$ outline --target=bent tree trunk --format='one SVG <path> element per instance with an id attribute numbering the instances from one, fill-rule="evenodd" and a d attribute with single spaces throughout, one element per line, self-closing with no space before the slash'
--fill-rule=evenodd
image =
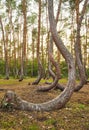
<path id="1" fill-rule="evenodd" d="M 75 67 L 73 58 L 69 52 L 64 45 L 62 41 L 58 36 L 56 28 L 56 25 L 54 20 L 53 9 L 53 0 L 48 0 L 48 8 L 49 16 L 50 26 L 53 38 L 55 42 L 55 43 L 62 54 L 64 58 L 65 58 L 68 65 L 68 81 L 67 86 L 61 94 L 52 100 L 44 103 L 38 104 L 31 103 L 23 100 L 19 97 L 12 91 L 8 91 L 5 96 L 4 98 L 4 102 L 7 101 L 9 101 L 6 99 L 9 99 L 10 102 L 15 104 L 16 105 L 12 105 L 16 108 L 18 108 L 22 110 L 27 110 L 32 111 L 30 110 L 43 111 L 48 111 L 61 108 L 68 102 L 70 98 L 73 93 L 75 85 Z"/>
<path id="2" fill-rule="evenodd" d="M 52 53 L 51 54 L 52 56 L 53 52 L 53 39 L 51 34 L 50 39 L 48 52 Z M 63 0 L 60 0 L 58 6 L 56 17 L 56 27 L 57 25 L 57 24 L 60 12 L 62 1 Z M 52 69 L 52 66 L 50 62 L 49 63 L 49 69 L 48 67 L 49 71 L 49 73 L 52 77 L 54 82 L 55 76 L 55 75 Z M 58 68 L 57 72 L 59 70 L 60 71 Z M 50 60 L 50 55 L 49 58 Z M 52 62 L 51 59 L 50 61 Z M 53 60 L 54 60 L 54 59 L 53 58 Z M 56 62 L 56 64 L 57 64 L 57 63 Z M 56 66 L 55 65 L 55 67 L 56 67 Z M 51 90 L 51 87 L 50 88 Z"/>
<path id="3" fill-rule="evenodd" d="M 42 86 L 38 87 L 38 89 L 36 90 L 41 91 L 47 91 L 53 88 L 55 88 L 56 84 L 57 84 L 60 77 L 60 73 L 59 66 L 55 61 L 51 53 L 49 51 L 49 57 L 51 58 L 49 58 L 51 62 L 52 62 L 56 69 L 56 75 L 54 79 L 54 82 L 51 84 L 47 86 Z"/>
<path id="4" fill-rule="evenodd" d="M 79 71 L 80 79 L 80 83 L 75 89 L 75 91 L 79 91 L 83 86 L 83 85 L 87 83 L 87 80 L 84 66 L 82 62 L 82 57 L 81 59 L 82 55 L 81 52 L 81 48 L 80 43 L 81 45 L 80 41 L 81 43 L 80 38 L 80 34 L 81 26 L 83 18 L 86 8 L 88 1 L 89 0 L 85 0 L 82 11 L 81 10 L 81 15 L 79 18 L 79 8 L 77 8 L 77 6 L 79 6 L 78 2 L 77 4 L 78 1 L 76 0 L 76 18 L 77 20 L 76 19 L 77 23 L 77 32 L 75 46 L 75 51 L 76 59 Z"/>
<path id="5" fill-rule="evenodd" d="M 87 80 L 84 66 L 82 60 L 81 47 L 80 43 L 81 44 L 80 36 L 81 26 L 85 11 L 87 6 L 88 0 L 85 0 L 82 11 L 81 12 L 80 17 L 79 14 L 79 3 L 77 2 L 80 2 L 76 0 L 75 4 L 76 3 L 75 7 L 76 5 L 76 18 L 77 26 L 76 39 L 74 49 L 75 47 L 75 54 L 78 68 L 80 77 L 80 83 L 77 85 L 76 86 L 74 92 L 75 90 L 75 92 L 80 90 L 83 86 L 83 85 L 87 83 Z M 63 91 L 64 89 L 64 87 L 61 87 L 59 84 L 58 88 Z"/>

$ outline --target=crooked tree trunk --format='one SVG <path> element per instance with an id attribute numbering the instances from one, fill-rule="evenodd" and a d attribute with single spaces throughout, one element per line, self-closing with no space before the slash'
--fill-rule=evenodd
<path id="1" fill-rule="evenodd" d="M 80 79 L 80 83 L 75 89 L 75 91 L 79 91 L 83 86 L 83 85 L 87 83 L 86 75 L 84 66 L 82 62 L 81 46 L 80 43 L 81 45 L 80 41 L 81 43 L 80 39 L 80 35 L 81 25 L 83 18 L 86 8 L 88 1 L 89 0 L 85 0 L 81 14 L 81 17 L 79 17 L 79 6 L 78 8 L 79 4 L 80 3 L 77 3 L 79 1 L 76 0 L 76 15 L 77 28 L 77 32 L 75 46 L 75 51 L 76 59 L 79 71 Z"/>
<path id="2" fill-rule="evenodd" d="M 52 88 L 51 88 L 51 84 L 49 88 L 51 89 L 47 89 L 49 90 L 52 89 L 53 87 L 53 83 L 54 85 L 55 88 L 56 84 L 54 84 L 55 82 L 56 76 L 53 71 L 52 68 L 51 62 L 54 63 L 51 61 L 54 61 L 56 65 L 57 66 L 53 65 L 56 67 L 57 72 L 60 73 L 60 69 L 59 70 L 57 63 L 53 60 L 55 59 L 51 60 L 50 58 L 51 58 L 49 55 L 49 61 L 50 59 L 49 63 L 49 67 L 48 70 L 49 68 L 49 73 L 52 77 L 54 82 L 52 83 Z M 48 55 L 50 52 L 52 56 L 53 52 L 53 39 L 51 34 L 50 39 L 48 53 L 49 51 Z M 56 26 L 57 24 L 60 12 L 62 0 L 59 1 L 58 9 L 56 17 Z M 57 70 L 57 68 L 58 68 L 58 69 Z M 60 75 L 61 74 L 59 74 L 59 75 Z M 59 72 L 58 72 L 58 71 L 59 71 Z"/>
<path id="3" fill-rule="evenodd" d="M 87 80 L 84 66 L 82 60 L 81 47 L 80 43 L 81 45 L 80 41 L 81 43 L 80 39 L 80 35 L 81 25 L 83 18 L 86 8 L 86 7 L 88 0 L 85 0 L 83 8 L 81 13 L 81 17 L 79 17 L 79 3 L 77 3 L 78 2 L 80 2 L 76 0 L 76 18 L 77 26 L 77 31 L 75 45 L 75 51 L 76 59 L 78 67 L 80 78 L 80 83 L 77 85 L 76 86 L 74 90 L 75 92 L 80 90 L 83 86 L 83 85 L 87 83 Z M 59 85 L 58 84 L 58 88 L 63 91 L 64 89 L 64 87 Z"/>
<path id="4" fill-rule="evenodd" d="M 56 10 L 58 10 L 56 16 L 56 25 L 57 25 L 60 12 L 62 0 L 59 1 L 58 9 Z M 50 41 L 49 50 L 47 50 L 51 53 L 53 53 L 53 39 L 51 35 L 50 37 Z M 51 68 L 51 64 L 49 64 L 49 72 L 53 79 L 55 79 L 55 75 Z M 49 56 L 49 58 L 50 58 L 50 57 Z"/>
<path id="5" fill-rule="evenodd" d="M 54 20 L 53 9 L 53 0 L 48 0 L 48 6 L 49 16 L 50 26 L 53 38 L 54 38 L 55 43 L 62 54 L 64 58 L 65 58 L 68 65 L 68 81 L 67 86 L 63 92 L 58 96 L 52 100 L 44 103 L 38 104 L 31 103 L 23 100 L 12 91 L 8 91 L 5 95 L 4 100 L 3 98 L 4 102 L 5 102 L 9 100 L 11 104 L 14 104 L 13 107 L 23 110 L 27 110 L 29 111 L 33 110 L 38 111 L 48 111 L 61 108 L 68 102 L 73 93 L 75 85 L 75 67 L 73 58 L 69 52 L 64 45 L 62 41 L 58 36 L 56 29 L 56 25 Z"/>
<path id="6" fill-rule="evenodd" d="M 58 81 L 60 77 L 60 73 L 59 66 L 55 61 L 51 53 L 49 53 L 49 57 L 51 58 L 49 58 L 51 62 L 52 62 L 56 69 L 56 75 L 54 79 L 54 82 L 51 84 L 47 86 L 42 86 L 38 87 L 38 89 L 36 90 L 41 91 L 47 91 L 55 87 L 58 82 Z"/>

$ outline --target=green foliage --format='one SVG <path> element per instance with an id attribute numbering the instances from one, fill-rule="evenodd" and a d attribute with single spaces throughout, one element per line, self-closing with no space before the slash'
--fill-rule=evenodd
<path id="1" fill-rule="evenodd" d="M 26 76 L 35 77 L 38 75 L 38 62 L 36 57 L 33 62 L 33 60 L 28 60 L 28 62 L 26 64 Z M 11 60 L 10 64 L 9 71 L 10 76 L 15 78 L 17 75 L 16 71 L 19 71 L 20 69 L 20 64 L 17 59 L 16 64 L 14 60 Z M 60 66 L 61 70 L 62 78 L 66 78 L 68 76 L 68 72 L 67 65 L 65 61 L 61 62 Z M 5 61 L 0 59 L 0 78 L 3 78 L 5 75 Z M 44 66 L 44 70 L 46 67 L 46 63 Z M 89 73 L 88 74 L 89 76 Z"/>
<path id="2" fill-rule="evenodd" d="M 46 29 L 44 25 L 41 29 L 41 34 L 44 35 L 46 34 Z"/>
<path id="3" fill-rule="evenodd" d="M 11 99 L 6 98 L 1 101 L 1 106 L 2 110 L 7 111 L 12 111 L 13 109 L 14 104 L 12 102 L 11 104 Z"/>
<path id="4" fill-rule="evenodd" d="M 89 77 L 89 68 L 87 68 L 86 71 L 87 77 Z"/>
<path id="5" fill-rule="evenodd" d="M 37 14 L 36 13 L 32 13 L 32 15 L 27 17 L 28 24 L 29 22 L 31 26 L 33 22 L 34 24 L 37 17 Z"/>
<path id="6" fill-rule="evenodd" d="M 28 78 L 28 76 L 32 77 L 36 77 L 38 74 L 38 62 L 36 57 L 33 62 L 33 60 L 28 60 L 28 62 L 26 64 L 26 75 Z M 20 64 L 17 59 L 16 64 L 14 60 L 11 60 L 9 69 L 9 73 L 11 77 L 17 78 L 17 73 L 15 72 L 20 70 Z M 68 69 L 67 65 L 65 61 L 62 61 L 60 64 L 61 73 L 61 77 L 64 78 L 64 79 L 68 77 Z M 4 78 L 5 74 L 5 61 L 1 59 L 0 60 L 0 78 Z M 79 72 L 77 68 L 76 69 L 76 78 L 79 79 Z M 89 68 L 86 68 L 86 74 L 88 78 L 89 76 Z M 44 66 L 44 70 L 46 67 L 46 63 Z"/>
<path id="7" fill-rule="evenodd" d="M 85 107 L 85 105 L 80 103 L 78 105 L 79 109 L 84 109 Z"/>
<path id="8" fill-rule="evenodd" d="M 69 0 L 69 2 L 71 10 L 73 10 L 75 7 L 75 0 Z"/>
<path id="9" fill-rule="evenodd" d="M 62 78 L 66 77 L 64 78 L 68 77 L 68 70 L 67 65 L 65 61 L 62 61 L 60 65 L 61 72 Z"/>
<path id="10" fill-rule="evenodd" d="M 35 2 L 39 2 L 39 0 L 34 0 Z"/>
<path id="11" fill-rule="evenodd" d="M 13 120 L 14 121 L 10 120 L 6 120 L 8 121 L 3 120 L 0 122 L 0 126 L 1 125 L 3 129 L 0 130 L 12 130 L 14 126 L 15 127 L 16 126 L 16 122 Z"/>
<path id="12" fill-rule="evenodd" d="M 5 63 L 1 58 L 0 60 L 0 77 L 1 79 L 3 75 L 4 77 L 5 73 Z"/>
<path id="13" fill-rule="evenodd" d="M 52 119 L 48 119 L 45 123 L 45 124 L 50 125 L 54 125 L 56 122 L 56 120 L 51 118 Z"/>
<path id="14" fill-rule="evenodd" d="M 28 130 L 39 130 L 39 126 L 36 124 L 32 124 L 29 128 Z"/>
<path id="15" fill-rule="evenodd" d="M 27 66 L 27 75 L 33 77 L 37 76 L 38 72 L 38 64 L 37 59 L 34 59 L 34 61 L 30 61 L 30 59 Z"/>

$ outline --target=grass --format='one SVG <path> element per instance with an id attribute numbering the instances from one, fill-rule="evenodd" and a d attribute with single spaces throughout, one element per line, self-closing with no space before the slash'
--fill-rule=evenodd
<path id="1" fill-rule="evenodd" d="M 12 78 L 8 80 L 2 79 L 0 79 L 0 85 L 7 85 L 18 84 L 18 79 L 14 79 Z M 24 83 L 29 83 L 30 82 L 31 83 L 35 80 L 37 79 L 35 78 L 27 78 L 22 81 Z M 60 79 L 60 81 L 58 82 L 62 83 L 66 83 L 67 81 L 67 79 Z M 45 80 L 43 79 L 39 82 L 41 83 L 45 83 Z M 49 82 L 52 82 L 53 80 L 51 78 L 47 81 Z M 21 83 L 20 81 L 19 83 Z"/>
<path id="2" fill-rule="evenodd" d="M 3 79 L 0 79 L 0 85 L 9 85 L 18 84 L 18 80 L 16 79 L 11 79 L 7 80 Z"/>
<path id="3" fill-rule="evenodd" d="M 51 119 L 46 120 L 45 123 L 45 124 L 50 125 L 54 125 L 56 122 L 56 120 L 51 118 Z"/>
<path id="4" fill-rule="evenodd" d="M 25 79 L 21 82 L 18 81 L 18 79 L 14 79 L 12 78 L 8 80 L 2 79 L 0 79 L 0 85 L 11 85 L 21 83 L 25 83 L 32 82 L 36 79 L 34 78 L 29 78 Z"/>
<path id="5" fill-rule="evenodd" d="M 34 124 L 30 125 L 28 130 L 40 130 L 38 125 L 37 124 Z"/>

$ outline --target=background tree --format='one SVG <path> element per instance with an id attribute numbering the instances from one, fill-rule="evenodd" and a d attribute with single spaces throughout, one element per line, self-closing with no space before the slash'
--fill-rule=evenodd
<path id="1" fill-rule="evenodd" d="M 23 23 L 23 36 L 22 49 L 22 53 L 21 62 L 21 66 L 20 77 L 19 81 L 22 81 L 24 76 L 26 72 L 26 50 L 27 36 L 27 1 L 26 0 L 22 0 L 22 10 L 24 22 Z"/>
<path id="2" fill-rule="evenodd" d="M 38 78 L 31 84 L 38 84 L 43 76 L 43 67 L 41 63 L 40 52 L 40 37 L 41 33 L 40 35 L 41 31 L 41 0 L 39 0 L 39 9 L 38 22 L 38 34 L 37 47 L 37 53 L 38 67 Z"/>
<path id="3" fill-rule="evenodd" d="M 3 30 L 5 30 L 5 29 L 2 22 L 1 15 L 0 17 L 0 21 L 2 33 L 2 38 L 4 46 L 4 48 L 5 56 L 4 54 L 5 60 L 5 79 L 9 79 L 9 72 L 8 59 L 8 49 L 7 51 L 8 45 L 8 32 Z M 7 30 L 9 29 L 7 28 L 6 28 Z M 6 32 L 6 37 L 5 35 Z"/>

